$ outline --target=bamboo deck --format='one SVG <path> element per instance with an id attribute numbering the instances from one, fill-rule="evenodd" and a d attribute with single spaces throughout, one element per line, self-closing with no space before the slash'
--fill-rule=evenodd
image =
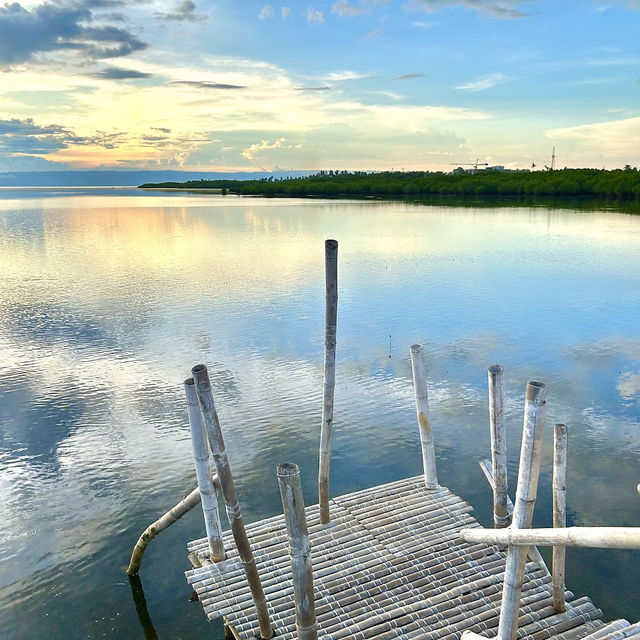
<path id="1" fill-rule="evenodd" d="M 398 640 L 457 640 L 465 628 L 493 637 L 497 628 L 506 554 L 491 545 L 460 543 L 458 533 L 462 528 L 480 526 L 470 514 L 472 507 L 445 488 L 426 491 L 423 475 L 363 490 L 331 500 L 331 524 L 320 525 L 318 505 L 305 508 L 312 548 L 313 573 L 319 638 L 326 640 L 353 639 Z M 550 577 L 545 570 L 532 563 L 527 565 L 522 592 L 518 637 L 542 640 L 555 637 L 559 640 L 640 638 L 640 626 L 621 620 L 606 625 L 601 621 L 602 613 L 587 597 L 577 598 L 567 591 L 567 612 L 557 615 L 552 606 Z M 249 589 L 229 531 L 223 538 L 229 559 L 186 572 L 187 580 L 195 590 L 207 616 L 212 620 L 223 616 L 236 638 L 253 639 L 258 635 L 258 624 Z M 288 640 L 296 638 L 291 568 L 284 517 L 277 516 L 246 526 L 263 584 L 277 639 Z M 206 559 L 207 541 L 203 539 L 190 542 L 187 549 Z"/>

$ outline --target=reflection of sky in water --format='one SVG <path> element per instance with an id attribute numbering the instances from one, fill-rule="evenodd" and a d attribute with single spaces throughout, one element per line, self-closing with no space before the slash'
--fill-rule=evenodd
<path id="1" fill-rule="evenodd" d="M 640 525 L 637 495 L 640 403 L 640 334 L 636 325 L 640 303 L 640 218 L 620 214 L 559 210 L 422 207 L 393 203 L 243 199 L 230 197 L 126 195 L 108 197 L 93 195 L 26 198 L 0 194 L 0 416 L 0 624 L 16 637 L 100 637 L 136 637 L 138 624 L 121 569 L 140 530 L 180 498 L 195 483 L 181 384 L 193 363 L 208 362 L 240 496 L 249 520 L 278 512 L 280 506 L 273 467 L 288 458 L 301 464 L 306 500 L 314 500 L 322 372 L 323 304 L 323 240 L 331 236 L 340 239 L 340 296 L 335 431 L 332 464 L 332 490 L 335 494 L 420 472 L 420 456 L 410 380 L 409 344 L 422 341 L 429 358 L 430 393 L 441 480 L 476 506 L 479 519 L 487 524 L 492 501 L 475 460 L 488 456 L 486 367 L 500 361 L 506 368 L 511 482 L 515 483 L 524 385 L 529 378 L 549 384 L 548 423 L 563 421 L 570 425 L 569 508 L 573 524 Z M 204 534 L 198 514 L 191 514 L 159 539 L 150 550 L 141 574 L 151 614 L 161 637 L 206 637 L 208 628 L 198 607 L 186 604 L 184 541 Z M 568 585 L 576 592 L 589 592 L 608 615 L 640 616 L 637 601 L 618 594 L 637 593 L 640 580 L 628 572 L 629 553 L 569 552 Z M 545 526 L 550 520 L 551 428 L 547 429 L 537 521 Z"/>

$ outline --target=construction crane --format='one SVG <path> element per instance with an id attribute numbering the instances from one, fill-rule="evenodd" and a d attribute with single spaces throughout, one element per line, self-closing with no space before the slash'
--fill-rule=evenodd
<path id="1" fill-rule="evenodd" d="M 555 168 L 555 147 L 554 145 L 552 152 L 551 162 L 551 166 L 549 166 L 545 165 L 545 169 L 548 171 L 553 171 Z"/>
<path id="2" fill-rule="evenodd" d="M 471 163 L 450 163 L 451 165 L 460 166 L 460 167 L 465 166 L 471 166 L 473 167 L 473 171 L 474 173 L 478 170 L 478 166 L 488 166 L 488 163 L 483 163 L 479 162 L 479 157 L 475 162 Z"/>

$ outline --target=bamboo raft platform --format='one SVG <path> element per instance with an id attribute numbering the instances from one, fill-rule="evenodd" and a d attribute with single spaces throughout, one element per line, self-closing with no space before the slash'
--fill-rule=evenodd
<path id="1" fill-rule="evenodd" d="M 325 245 L 326 301 L 324 380 L 318 475 L 318 505 L 304 506 L 298 465 L 286 461 L 276 467 L 284 514 L 244 525 L 206 365 L 197 364 L 184 384 L 198 486 L 186 498 L 145 530 L 134 547 L 127 573 L 136 577 L 147 543 L 200 502 L 207 536 L 188 543 L 188 556 L 194 568 L 185 573 L 209 619 L 224 618 L 226 638 L 301 640 L 514 640 L 621 640 L 625 638 L 640 640 L 640 626 L 621 619 L 605 624 L 602 612 L 586 597 L 577 597 L 565 588 L 565 552 L 570 546 L 640 549 L 640 528 L 566 527 L 566 486 L 568 431 L 566 424 L 554 424 L 553 493 L 553 527 L 532 529 L 545 425 L 546 385 L 533 380 L 526 385 L 520 461 L 514 502 L 508 496 L 503 366 L 493 364 L 487 371 L 491 460 L 479 460 L 493 493 L 493 529 L 485 529 L 471 516 L 472 507 L 438 482 L 433 435 L 429 413 L 425 357 L 421 344 L 411 345 L 410 352 L 414 392 L 424 474 L 330 499 L 329 474 L 334 392 L 337 307 L 337 241 L 328 239 Z M 553 546 L 552 572 L 534 545 Z M 224 504 L 230 530 L 222 531 L 218 506 L 219 498 Z"/>
<path id="2" fill-rule="evenodd" d="M 426 490 L 423 475 L 359 491 L 331 500 L 332 522 L 328 525 L 320 525 L 318 505 L 305 508 L 314 560 L 313 571 L 318 637 L 327 640 L 351 639 L 402 640 L 456 640 L 464 630 L 487 631 L 490 637 L 498 626 L 506 554 L 494 545 L 462 543 L 459 536 L 460 528 L 481 528 L 471 514 L 472 507 L 447 489 Z M 640 637 L 640 627 L 621 619 L 605 626 L 601 613 L 586 596 L 575 600 L 571 592 L 566 592 L 567 610 L 557 614 L 552 605 L 551 579 L 547 570 L 530 561 L 526 566 L 518 626 L 518 638 L 573 640 L 612 640 Z M 196 553 L 205 565 L 185 573 L 210 620 L 223 617 L 234 638 L 251 639 L 258 635 L 258 621 L 244 573 L 233 546 L 230 532 L 223 535 L 229 558 L 222 562 L 209 564 L 207 538 L 190 542 L 187 550 Z M 276 637 L 288 640 L 296 638 L 295 611 L 285 518 L 281 515 L 247 525 L 247 532 L 260 572 Z"/>

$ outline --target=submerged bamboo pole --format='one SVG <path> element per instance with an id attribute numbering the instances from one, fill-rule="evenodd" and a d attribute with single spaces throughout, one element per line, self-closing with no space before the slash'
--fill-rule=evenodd
<path id="1" fill-rule="evenodd" d="M 298 640 L 317 640 L 317 629 L 311 558 L 311 549 L 305 514 L 300 478 L 300 472 L 298 466 L 292 463 L 282 463 L 277 466 L 277 475 L 281 496 L 288 537 L 292 571 L 295 606 L 295 617 Z"/>
<path id="2" fill-rule="evenodd" d="M 426 376 L 426 368 L 423 347 L 419 344 L 413 344 L 410 349 L 415 399 L 422 453 L 424 476 L 426 488 L 431 490 L 439 487 L 438 481 L 433 437 L 430 420 Z"/>
<path id="3" fill-rule="evenodd" d="M 553 528 L 566 528 L 566 484 L 567 462 L 567 446 L 568 442 L 567 427 L 563 424 L 554 424 L 554 453 L 553 476 Z M 566 546 L 557 545 L 553 547 L 552 562 L 552 589 L 553 605 L 556 612 L 560 613 L 566 610 L 565 599 L 565 566 Z"/>
<path id="4" fill-rule="evenodd" d="M 192 441 L 197 480 L 200 493 L 205 525 L 209 548 L 209 557 L 214 563 L 225 559 L 225 551 L 222 539 L 221 526 L 216 493 L 209 470 L 209 448 L 196 393 L 193 378 L 188 378 L 184 383 Z"/>
<path id="5" fill-rule="evenodd" d="M 133 599 L 139 621 L 142 627 L 145 640 L 158 640 L 158 636 L 148 611 L 141 580 L 138 574 L 129 575 L 129 581 Z"/>
<path id="6" fill-rule="evenodd" d="M 329 480 L 331 437 L 333 422 L 334 392 L 335 386 L 335 366 L 338 292 L 337 267 L 338 241 L 329 239 L 325 241 L 325 269 L 326 291 L 325 327 L 324 385 L 322 419 L 320 441 L 318 484 L 320 515 L 320 522 L 324 524 L 328 523 L 330 519 L 329 506 Z"/>
<path id="7" fill-rule="evenodd" d="M 273 636 L 273 631 L 269 617 L 266 600 L 242 518 L 241 510 L 238 503 L 232 475 L 216 410 L 207 369 L 205 365 L 200 364 L 192 367 L 192 373 L 207 435 L 216 467 L 222 493 L 231 529 L 240 559 L 243 566 L 253 599 L 256 608 L 261 637 L 267 640 Z"/>
<path id="8" fill-rule="evenodd" d="M 161 532 L 181 518 L 200 502 L 200 493 L 198 488 L 196 487 L 182 500 L 166 513 L 148 527 L 144 531 L 137 541 L 132 553 L 129 565 L 126 572 L 129 576 L 136 575 L 139 571 L 143 555 L 149 543 Z"/>
<path id="9" fill-rule="evenodd" d="M 546 401 L 546 386 L 539 382 L 528 382 L 526 390 L 523 432 L 516 497 L 512 522 L 512 528 L 507 533 L 517 529 L 530 528 L 534 511 L 540 465 Z M 499 625 L 497 637 L 500 640 L 516 640 L 519 604 L 527 554 L 527 549 L 511 546 L 508 550 L 506 563 Z M 501 533 L 506 530 L 494 530 Z"/>
<path id="10" fill-rule="evenodd" d="M 569 527 L 562 528 L 508 529 L 504 530 L 482 529 L 461 529 L 460 534 L 461 539 L 469 543 L 506 544 L 512 546 L 524 547 L 529 545 L 552 546 L 560 545 L 575 547 L 628 549 L 640 549 L 640 527 Z"/>
<path id="11" fill-rule="evenodd" d="M 511 522 L 511 514 L 508 508 L 507 470 L 506 443 L 505 429 L 503 420 L 504 408 L 504 368 L 497 364 L 491 366 L 488 370 L 489 406 L 491 441 L 491 456 L 493 476 L 493 484 L 494 524 L 496 528 L 508 527 Z"/>

